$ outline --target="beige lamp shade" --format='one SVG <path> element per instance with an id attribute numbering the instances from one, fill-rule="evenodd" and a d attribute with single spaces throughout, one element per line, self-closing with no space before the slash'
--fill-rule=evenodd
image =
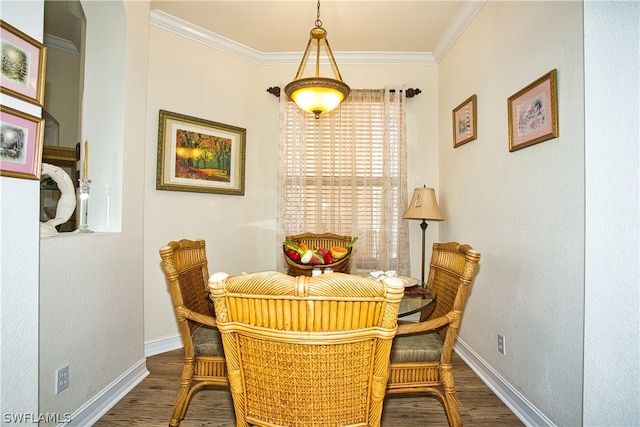
<path id="1" fill-rule="evenodd" d="M 403 216 L 404 219 L 415 219 L 424 220 L 443 221 L 444 219 L 439 209 L 434 189 L 424 187 L 420 188 L 415 188 L 412 199 L 408 207 Z"/>

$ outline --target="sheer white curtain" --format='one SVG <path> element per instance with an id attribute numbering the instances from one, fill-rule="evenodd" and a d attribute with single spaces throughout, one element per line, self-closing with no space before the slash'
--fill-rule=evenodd
<path id="1" fill-rule="evenodd" d="M 403 87 L 392 90 L 386 88 L 379 90 L 352 90 L 348 98 L 335 110 L 322 116 L 317 121 L 312 114 L 304 113 L 283 94 L 280 98 L 280 126 L 278 186 L 278 215 L 277 246 L 281 252 L 281 243 L 287 235 L 305 232 L 322 233 L 329 232 L 357 237 L 351 268 L 374 270 L 394 270 L 403 275 L 410 274 L 408 231 L 407 221 L 402 219 L 407 202 L 406 165 L 406 140 L 405 99 Z M 284 259 L 280 255 L 278 269 L 285 269 Z"/>

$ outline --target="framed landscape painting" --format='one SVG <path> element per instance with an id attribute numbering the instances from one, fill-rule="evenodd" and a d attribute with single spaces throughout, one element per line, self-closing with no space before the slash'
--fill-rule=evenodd
<path id="1" fill-rule="evenodd" d="M 246 129 L 163 110 L 160 110 L 158 128 L 158 149 L 156 189 L 161 190 L 209 193 L 233 195 L 244 195 Z"/>
<path id="2" fill-rule="evenodd" d="M 19 178 L 39 180 L 41 175 L 42 148 L 44 124 L 45 120 L 5 106 L 0 106 L 0 175 L 5 176 Z"/>
<path id="3" fill-rule="evenodd" d="M 0 33 L 2 57 L 0 88 L 1 92 L 43 107 L 46 59 L 46 46 L 1 20 L 1 28 Z"/>
<path id="4" fill-rule="evenodd" d="M 558 137 L 558 119 L 557 96 L 556 68 L 551 71 L 508 98 L 508 105 L 509 151 L 511 152 L 554 138 Z"/>

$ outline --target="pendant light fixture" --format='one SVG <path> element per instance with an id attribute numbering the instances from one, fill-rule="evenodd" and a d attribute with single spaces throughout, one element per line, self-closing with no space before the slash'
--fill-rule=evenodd
<path id="1" fill-rule="evenodd" d="M 320 18 L 320 0 L 317 4 L 317 17 L 314 28 L 310 32 L 310 38 L 295 78 L 284 89 L 286 94 L 303 110 L 314 114 L 317 120 L 321 113 L 329 112 L 338 106 L 350 93 L 350 87 L 343 82 L 332 52 L 327 39 L 327 32 L 322 26 Z M 336 77 L 336 79 L 320 76 L 320 52 L 323 44 Z M 305 65 L 312 48 L 316 50 L 315 76 L 302 78 Z"/>

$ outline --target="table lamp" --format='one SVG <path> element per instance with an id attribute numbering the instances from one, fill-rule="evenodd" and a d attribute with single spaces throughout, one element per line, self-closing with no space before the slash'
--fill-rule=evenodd
<path id="1" fill-rule="evenodd" d="M 427 220 L 440 221 L 444 220 L 438 206 L 434 189 L 424 186 L 421 188 L 415 188 L 412 199 L 408 207 L 403 216 L 404 219 L 413 219 L 422 220 L 420 225 L 422 230 L 422 282 L 425 283 L 425 235 L 427 227 Z"/>

